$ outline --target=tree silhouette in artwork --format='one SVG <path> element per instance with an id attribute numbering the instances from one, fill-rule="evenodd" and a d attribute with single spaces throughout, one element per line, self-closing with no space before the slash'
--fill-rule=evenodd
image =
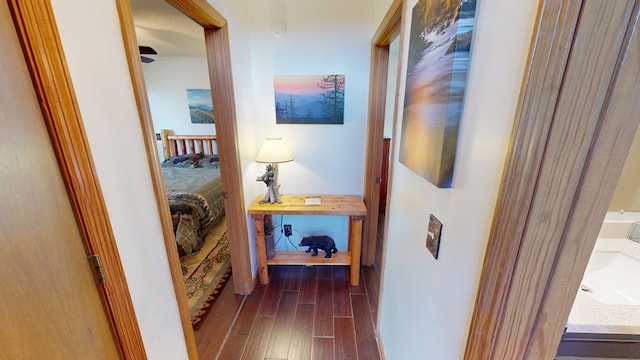
<path id="1" fill-rule="evenodd" d="M 280 102 L 276 101 L 275 105 L 276 117 L 278 119 L 285 119 L 289 117 L 288 115 L 288 111 L 287 110 L 286 105 Z"/>
<path id="2" fill-rule="evenodd" d="M 287 111 L 288 118 L 292 121 L 296 116 L 296 105 L 293 98 L 293 95 L 290 95 L 289 100 L 285 103 L 285 107 Z"/>
<path id="3" fill-rule="evenodd" d="M 326 90 L 322 95 L 322 109 L 324 118 L 332 123 L 342 123 L 344 114 L 344 97 L 345 79 L 344 75 L 328 75 L 322 77 L 322 81 L 316 85 L 325 90 Z"/>
<path id="4" fill-rule="evenodd" d="M 276 115 L 276 119 L 283 119 L 281 120 L 287 119 L 289 123 L 293 123 L 297 115 L 296 113 L 297 109 L 297 105 L 294 99 L 294 94 L 289 94 L 289 98 L 281 102 L 276 100 L 275 107 Z"/>

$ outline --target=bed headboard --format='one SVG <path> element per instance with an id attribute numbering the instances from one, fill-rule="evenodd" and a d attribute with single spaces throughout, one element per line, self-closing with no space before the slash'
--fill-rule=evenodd
<path id="1" fill-rule="evenodd" d="M 161 137 L 164 155 L 164 159 L 167 159 L 173 156 L 190 154 L 191 153 L 203 153 L 203 155 L 217 155 L 216 135 L 173 135 L 171 130 L 163 129 L 161 132 Z"/>

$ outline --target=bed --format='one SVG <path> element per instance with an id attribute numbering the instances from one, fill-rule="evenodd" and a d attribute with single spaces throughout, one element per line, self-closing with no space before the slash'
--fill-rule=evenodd
<path id="1" fill-rule="evenodd" d="M 207 233 L 225 216 L 223 190 L 220 175 L 219 159 L 217 152 L 215 135 L 174 135 L 168 130 L 161 130 L 164 158 L 162 165 L 162 169 L 178 250 L 181 255 L 193 256 L 203 247 Z"/>

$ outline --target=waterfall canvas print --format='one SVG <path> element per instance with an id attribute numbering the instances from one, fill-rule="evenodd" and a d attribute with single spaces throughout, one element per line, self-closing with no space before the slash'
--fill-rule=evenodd
<path id="1" fill-rule="evenodd" d="M 344 103 L 345 75 L 290 75 L 274 76 L 275 107 L 276 119 L 276 124 L 344 124 Z"/>
<path id="2" fill-rule="evenodd" d="M 413 9 L 410 35 L 404 113 L 401 134 L 399 158 L 400 162 L 438 187 L 443 188 L 451 188 L 459 125 L 465 92 L 476 6 L 476 0 L 420 0 Z"/>

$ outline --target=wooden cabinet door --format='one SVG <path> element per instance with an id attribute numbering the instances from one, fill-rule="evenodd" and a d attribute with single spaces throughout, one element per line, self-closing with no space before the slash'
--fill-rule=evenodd
<path id="1" fill-rule="evenodd" d="M 115 341 L 85 250 L 81 236 L 33 87 L 6 2 L 0 2 L 0 78 L 0 322 L 0 359 L 119 359 L 121 355 Z"/>

